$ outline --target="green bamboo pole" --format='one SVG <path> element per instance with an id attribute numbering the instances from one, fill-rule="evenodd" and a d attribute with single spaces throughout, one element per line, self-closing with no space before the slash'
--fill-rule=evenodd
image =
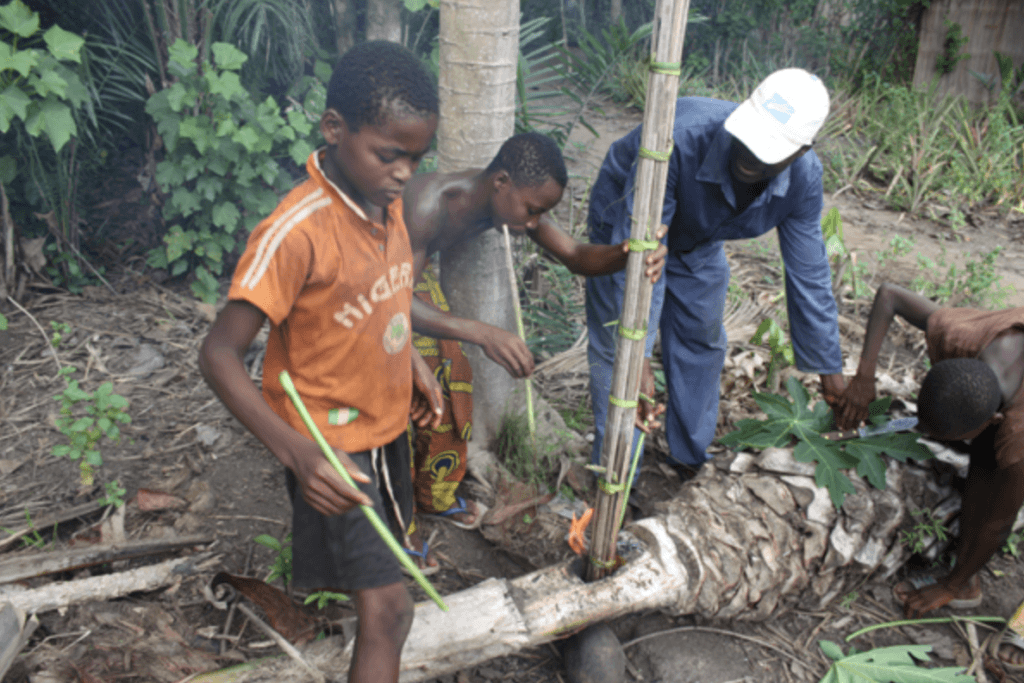
<path id="1" fill-rule="evenodd" d="M 372 506 L 360 505 L 361 510 L 402 565 L 413 577 L 419 585 L 442 610 L 447 612 L 448 608 L 440 595 L 394 537 L 387 525 L 383 522 Z M 282 371 L 279 375 L 279 382 L 295 407 L 307 428 L 327 459 L 346 483 L 354 488 L 358 487 L 347 471 L 338 460 L 335 454 L 312 419 L 287 371 Z"/>
<path id="2" fill-rule="evenodd" d="M 519 336 L 525 342 L 525 333 L 520 306 L 516 276 L 514 266 L 510 236 L 507 224 L 503 224 L 506 261 L 509 273 L 511 291 Z M 526 377 L 525 381 L 528 424 L 531 442 L 535 439 L 536 428 L 533 407 L 531 379 Z M 534 450 L 536 450 L 536 444 L 532 443 Z M 533 457 L 536 463 L 536 452 Z"/>

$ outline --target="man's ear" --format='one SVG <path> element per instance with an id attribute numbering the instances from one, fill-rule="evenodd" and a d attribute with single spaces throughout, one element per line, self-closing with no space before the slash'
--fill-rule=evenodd
<path id="1" fill-rule="evenodd" d="M 496 172 L 492 178 L 492 186 L 496 193 L 503 189 L 507 189 L 512 183 L 511 179 L 507 171 L 503 169 L 501 169 Z"/>
<path id="2" fill-rule="evenodd" d="M 349 132 L 347 123 L 342 115 L 333 108 L 328 108 L 323 113 L 320 120 L 320 130 L 326 143 L 331 146 L 339 144 Z"/>

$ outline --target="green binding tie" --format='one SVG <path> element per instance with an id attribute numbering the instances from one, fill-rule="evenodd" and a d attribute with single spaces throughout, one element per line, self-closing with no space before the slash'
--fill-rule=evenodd
<path id="1" fill-rule="evenodd" d="M 647 332 L 646 325 L 643 329 L 628 328 L 621 325 L 618 326 L 618 332 L 621 337 L 635 341 L 640 341 L 646 338 Z"/>
<path id="2" fill-rule="evenodd" d="M 657 152 L 641 146 L 639 149 L 639 156 L 645 158 L 652 159 L 658 161 L 667 162 L 671 156 L 671 149 L 667 152 Z"/>
<path id="3" fill-rule="evenodd" d="M 638 401 L 634 400 L 632 401 L 621 399 L 612 395 L 609 395 L 609 401 L 611 404 L 621 408 L 636 408 L 638 405 Z"/>
<path id="4" fill-rule="evenodd" d="M 613 569 L 617 563 L 614 560 L 610 561 L 604 561 L 594 557 L 590 555 L 590 562 L 594 565 L 601 569 Z"/>
<path id="5" fill-rule="evenodd" d="M 626 483 L 615 484 L 604 478 L 598 478 L 597 482 L 600 489 L 608 495 L 613 495 L 625 491 L 627 487 Z"/>
<path id="6" fill-rule="evenodd" d="M 681 62 L 660 62 L 652 61 L 650 65 L 650 71 L 653 73 L 663 74 L 668 75 L 681 76 L 682 71 L 681 66 Z"/>
<path id="7" fill-rule="evenodd" d="M 630 252 L 643 251 L 651 251 L 656 250 L 661 244 L 656 240 L 643 240 L 630 238 L 628 242 Z"/>

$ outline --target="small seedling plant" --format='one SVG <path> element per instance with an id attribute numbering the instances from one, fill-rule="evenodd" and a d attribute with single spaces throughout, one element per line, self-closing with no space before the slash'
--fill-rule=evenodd
<path id="1" fill-rule="evenodd" d="M 938 541 L 946 541 L 948 537 L 947 530 L 941 519 L 935 518 L 931 510 L 925 509 L 910 511 L 916 521 L 912 529 L 901 531 L 900 538 L 901 543 L 912 553 L 920 553 L 925 549 L 929 539 L 933 538 Z"/>
<path id="2" fill-rule="evenodd" d="M 304 601 L 304 605 L 309 605 L 315 602 L 318 609 L 323 610 L 331 601 L 338 602 L 347 602 L 351 599 L 345 594 L 324 590 L 311 593 Z"/>
<path id="3" fill-rule="evenodd" d="M 285 586 L 290 584 L 292 576 L 292 534 L 284 536 L 283 542 L 274 537 L 267 534 L 262 534 L 255 537 L 253 541 L 269 549 L 275 553 L 273 562 L 265 581 L 269 583 L 280 577 Z"/>
<path id="4" fill-rule="evenodd" d="M 878 489 L 886 489 L 886 464 L 881 456 L 885 454 L 903 463 L 907 458 L 924 459 L 932 457 L 930 451 L 918 442 L 915 434 L 885 434 L 839 442 L 826 440 L 820 434 L 833 425 L 833 413 L 822 400 L 810 408 L 808 390 L 793 376 L 785 382 L 790 399 L 780 394 L 754 393 L 753 397 L 768 419 L 747 419 L 736 422 L 736 430 L 720 438 L 719 443 L 732 447 L 747 447 L 759 449 L 790 446 L 795 440 L 793 455 L 798 462 L 816 462 L 815 481 L 818 486 L 827 488 L 836 509 L 841 508 L 846 495 L 857 492 L 844 470 L 852 469 Z M 883 422 L 892 398 L 882 398 L 872 402 L 868 410 L 873 423 Z"/>
<path id="5" fill-rule="evenodd" d="M 65 389 L 53 398 L 60 403 L 60 414 L 56 421 L 57 429 L 68 438 L 69 443 L 55 445 L 52 451 L 53 455 L 79 461 L 82 487 L 91 487 L 94 483 L 95 470 L 104 462 L 98 446 L 103 437 L 116 444 L 120 439 L 120 425 L 131 423 L 131 418 L 128 412 L 129 403 L 126 398 L 114 392 L 112 382 L 104 382 L 92 393 L 81 388 L 77 379 L 70 379 L 70 375 L 78 370 L 72 365 L 60 369 L 60 374 L 65 380 Z M 116 481 L 106 486 L 106 501 L 115 502 L 123 496 L 124 491 Z"/>

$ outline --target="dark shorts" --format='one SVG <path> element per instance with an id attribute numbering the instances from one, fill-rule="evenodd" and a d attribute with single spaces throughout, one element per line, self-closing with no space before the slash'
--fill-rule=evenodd
<path id="1" fill-rule="evenodd" d="M 334 589 L 344 591 L 355 591 L 383 586 L 403 581 L 400 564 L 359 507 L 342 515 L 326 517 L 310 506 L 300 494 L 294 473 L 286 469 L 287 488 L 293 507 L 292 541 L 293 559 L 293 587 L 305 589 Z M 413 498 L 410 470 L 409 433 L 403 432 L 395 441 L 378 449 L 348 455 L 373 481 L 369 484 L 358 484 L 359 488 L 372 499 L 377 513 L 390 527 L 400 543 L 411 519 Z"/>

